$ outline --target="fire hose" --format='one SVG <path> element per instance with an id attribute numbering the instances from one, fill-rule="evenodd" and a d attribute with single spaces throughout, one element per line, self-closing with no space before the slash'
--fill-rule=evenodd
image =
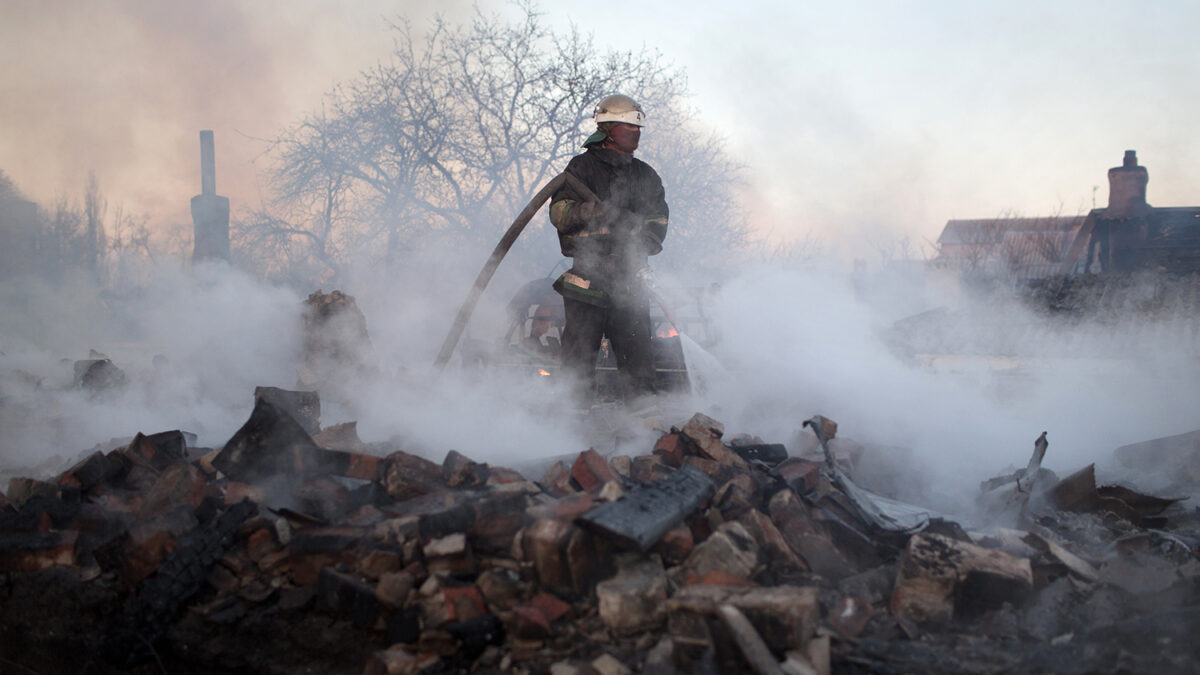
<path id="1" fill-rule="evenodd" d="M 599 202 L 594 193 L 576 177 L 564 171 L 552 179 L 532 198 L 509 227 L 482 268 L 458 313 L 435 361 L 435 368 L 442 369 L 446 365 L 459 341 L 480 297 L 487 286 L 499 265 L 518 237 L 544 203 L 557 191 L 565 185 L 570 187 L 587 202 Z"/>

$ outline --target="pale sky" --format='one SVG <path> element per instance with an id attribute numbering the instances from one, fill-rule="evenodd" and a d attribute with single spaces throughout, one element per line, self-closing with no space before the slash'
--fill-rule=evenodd
<path id="1" fill-rule="evenodd" d="M 1200 39 L 1200 4 L 1193 1 L 965 1 L 804 3 L 755 0 L 721 3 L 568 0 L 540 5 L 550 25 L 578 23 L 603 47 L 656 49 L 687 71 L 699 116 L 725 134 L 731 154 L 747 168 L 746 209 L 759 234 L 779 241 L 813 234 L 845 250 L 872 246 L 899 234 L 934 240 L 948 218 L 1075 214 L 1107 200 L 1106 172 L 1132 148 L 1151 175 L 1147 199 L 1156 206 L 1200 205 Z M 218 192 L 231 198 L 235 210 L 254 205 L 261 193 L 253 162 L 265 139 L 320 104 L 323 91 L 385 57 L 392 43 L 382 17 L 408 16 L 420 29 L 436 9 L 452 18 L 470 16 L 471 3 L 292 0 L 162 2 L 151 0 L 0 0 L 0 167 L 32 198 L 48 205 L 58 195 L 80 196 L 91 168 L 111 202 L 147 216 L 152 224 L 188 222 L 187 200 L 199 191 L 198 130 L 216 131 Z M 511 14 L 512 6 L 488 4 Z"/>

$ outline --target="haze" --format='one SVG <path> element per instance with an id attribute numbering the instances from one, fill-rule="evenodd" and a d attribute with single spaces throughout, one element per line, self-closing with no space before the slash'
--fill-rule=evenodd
<path id="1" fill-rule="evenodd" d="M 1200 45 L 1194 38 L 1200 7 L 1191 2 L 859 2 L 836 5 L 752 1 L 705 9 L 680 3 L 586 2 L 575 0 L 542 5 L 548 25 L 578 24 L 604 47 L 657 49 L 687 71 L 699 116 L 726 135 L 732 153 L 748 168 L 743 203 L 760 238 L 786 241 L 812 234 L 850 253 L 885 238 L 907 233 L 915 242 L 935 238 L 948 218 L 1075 213 L 1105 203 L 1104 171 L 1132 148 L 1150 171 L 1149 202 L 1160 207 L 1200 202 L 1192 177 L 1200 166 L 1200 135 L 1195 111 L 1200 94 Z M 261 142 L 321 103 L 322 93 L 386 56 L 392 42 L 384 19 L 406 15 L 418 30 L 428 26 L 435 9 L 454 22 L 470 17 L 471 4 L 304 1 L 163 3 L 141 0 L 37 2 L 0 1 L 0 85 L 0 166 L 29 197 L 44 204 L 61 195 L 80 195 L 92 169 L 110 202 L 147 217 L 153 227 L 188 225 L 187 199 L 199 191 L 197 130 L 216 130 L 219 192 L 231 198 L 235 211 L 260 202 Z M 481 3 L 484 12 L 517 13 L 512 4 Z"/>

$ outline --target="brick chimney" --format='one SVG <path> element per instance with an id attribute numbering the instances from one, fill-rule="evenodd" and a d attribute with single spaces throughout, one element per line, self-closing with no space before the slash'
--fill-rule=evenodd
<path id="1" fill-rule="evenodd" d="M 1108 218 L 1123 218 L 1144 216 L 1150 208 L 1146 200 L 1146 191 L 1148 180 L 1148 173 L 1146 168 L 1138 165 L 1135 150 L 1126 150 L 1122 166 L 1112 168 L 1107 172 L 1110 188 L 1108 206 L 1104 215 Z"/>
<path id="2" fill-rule="evenodd" d="M 194 223 L 193 262 L 208 260 L 230 260 L 230 242 L 229 233 L 230 207 L 229 198 L 216 195 L 215 180 L 215 155 L 213 131 L 209 130 L 200 130 L 202 192 L 191 199 L 191 211 Z"/>

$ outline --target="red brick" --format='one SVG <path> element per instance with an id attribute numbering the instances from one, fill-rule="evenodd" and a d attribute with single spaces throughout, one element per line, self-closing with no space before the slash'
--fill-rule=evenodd
<path id="1" fill-rule="evenodd" d="M 571 589 L 571 577 L 566 558 L 566 547 L 575 528 L 570 524 L 554 518 L 544 518 L 536 521 L 524 530 L 523 539 L 523 550 L 526 560 L 532 564 L 541 584 L 552 589 Z"/>
<path id="2" fill-rule="evenodd" d="M 443 490 L 443 481 L 441 467 L 427 460 L 398 450 L 382 460 L 383 483 L 387 492 L 392 498 L 401 501 Z"/>
<path id="3" fill-rule="evenodd" d="M 269 554 L 274 553 L 279 550 L 279 546 L 276 540 L 273 528 L 261 528 L 252 533 L 247 539 L 245 547 L 245 551 L 250 560 L 257 563 Z"/>
<path id="4" fill-rule="evenodd" d="M 660 457 L 652 454 L 639 456 L 632 459 L 631 468 L 631 476 L 632 480 L 638 483 L 643 484 L 649 483 L 673 471 L 671 467 L 663 463 Z"/>
<path id="5" fill-rule="evenodd" d="M 238 503 L 246 499 L 256 503 L 261 503 L 265 500 L 266 492 L 264 488 L 244 483 L 230 481 L 225 484 L 225 490 L 224 505 L 229 506 Z"/>
<path id="6" fill-rule="evenodd" d="M 539 482 L 543 489 L 549 494 L 556 497 L 561 497 L 573 493 L 577 491 L 571 480 L 570 471 L 563 461 L 555 463 L 548 469 Z"/>
<path id="7" fill-rule="evenodd" d="M 357 421 L 350 421 L 326 427 L 312 435 L 312 440 L 323 448 L 343 450 L 361 450 L 364 446 L 357 433 Z"/>
<path id="8" fill-rule="evenodd" d="M 446 587 L 441 591 L 446 605 L 448 618 L 452 621 L 463 621 L 479 617 L 488 613 L 485 601 L 477 586 L 471 585 L 458 587 Z"/>
<path id="9" fill-rule="evenodd" d="M 531 599 L 529 604 L 541 611 L 548 621 L 553 622 L 561 618 L 571 611 L 571 605 L 550 593 L 542 591 Z"/>
<path id="10" fill-rule="evenodd" d="M 630 635 L 638 633 L 654 631 L 666 620 L 665 603 L 668 596 L 668 581 L 660 562 L 652 558 L 623 558 L 618 565 L 618 574 L 596 585 L 597 610 L 601 619 L 610 630 L 619 635 Z"/>
<path id="11" fill-rule="evenodd" d="M 659 438 L 652 451 L 654 455 L 660 457 L 665 464 L 677 468 L 682 467 L 685 454 L 685 444 L 679 433 L 670 433 Z"/>
<path id="12" fill-rule="evenodd" d="M 682 435 L 688 440 L 690 453 L 706 459 L 710 459 L 738 470 L 743 471 L 748 470 L 749 466 L 746 461 L 725 445 L 721 440 L 723 433 L 723 425 L 719 422 L 700 413 L 696 413 L 681 430 Z"/>
<path id="13" fill-rule="evenodd" d="M 792 549 L 785 538 L 769 517 L 757 510 L 750 510 L 737 519 L 754 537 L 760 546 L 760 550 L 765 557 L 769 569 L 778 574 L 789 574 L 807 571 L 807 565 Z"/>
<path id="14" fill-rule="evenodd" d="M 161 473 L 147 495 L 139 511 L 139 518 L 150 518 L 175 506 L 185 505 L 194 510 L 203 501 L 207 484 L 207 478 L 198 468 L 186 463 L 179 463 L 170 466 Z"/>
<path id="15" fill-rule="evenodd" d="M 590 494 L 578 494 L 564 497 L 551 504 L 550 516 L 567 521 L 573 521 L 579 516 L 591 510 L 595 504 L 595 500 Z"/>
<path id="16" fill-rule="evenodd" d="M 806 494 L 816 489 L 819 480 L 821 465 L 816 462 L 793 457 L 782 462 L 776 467 L 776 471 L 792 489 L 801 494 Z"/>
<path id="17" fill-rule="evenodd" d="M 632 458 L 626 455 L 617 455 L 609 459 L 609 466 L 616 474 L 627 480 L 631 479 L 632 473 Z"/>
<path id="18" fill-rule="evenodd" d="M 600 488 L 605 482 L 618 480 L 617 476 L 608 465 L 607 461 L 593 449 L 588 449 L 578 456 L 571 469 L 571 476 L 584 491 L 590 492 Z"/>
<path id="19" fill-rule="evenodd" d="M 681 563 L 691 552 L 696 544 L 691 530 L 685 523 L 681 523 L 663 535 L 655 547 L 655 551 L 659 553 L 668 565 L 673 566 Z"/>
<path id="20" fill-rule="evenodd" d="M 74 547 L 79 534 L 74 531 L 55 531 L 42 533 L 10 534 L 5 537 L 0 553 L 0 572 L 33 572 L 57 565 L 75 565 Z"/>
<path id="21" fill-rule="evenodd" d="M 540 640 L 549 636 L 551 632 L 549 621 L 541 611 L 534 607 L 522 605 L 513 607 L 511 611 L 511 618 L 508 628 L 509 632 L 518 638 L 528 640 Z"/>

